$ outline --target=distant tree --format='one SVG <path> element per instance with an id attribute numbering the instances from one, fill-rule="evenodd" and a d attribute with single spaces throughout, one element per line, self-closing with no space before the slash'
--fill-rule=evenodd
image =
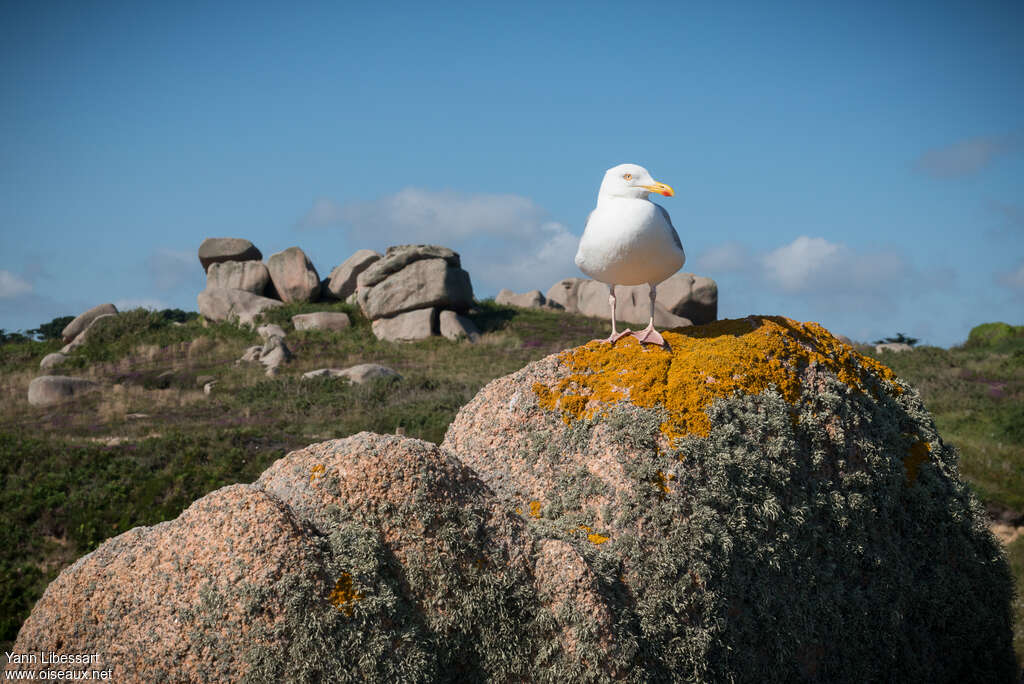
<path id="1" fill-rule="evenodd" d="M 23 342 L 29 340 L 30 338 L 20 332 L 8 332 L 1 328 L 0 329 L 0 345 L 11 343 Z"/>
<path id="2" fill-rule="evenodd" d="M 37 328 L 28 330 L 28 334 L 34 336 L 43 341 L 61 338 L 61 334 L 63 330 L 74 318 L 73 316 L 63 316 L 55 318 L 49 322 L 42 324 Z"/>
<path id="3" fill-rule="evenodd" d="M 913 347 L 920 339 L 909 337 L 902 333 L 897 333 L 897 337 L 888 337 L 884 339 L 875 341 L 871 344 L 896 343 L 902 343 Z"/>
<path id="4" fill-rule="evenodd" d="M 165 320 L 184 323 L 198 316 L 197 312 L 187 312 L 177 308 L 175 309 L 165 309 L 159 312 Z"/>

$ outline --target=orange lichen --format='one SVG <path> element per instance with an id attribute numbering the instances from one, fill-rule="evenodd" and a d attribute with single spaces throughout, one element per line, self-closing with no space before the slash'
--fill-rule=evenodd
<path id="1" fill-rule="evenodd" d="M 592 543 L 596 545 L 602 544 L 610 540 L 610 537 L 593 532 L 592 528 L 586 525 L 579 525 L 577 529 L 582 530 L 587 533 L 587 539 Z"/>
<path id="2" fill-rule="evenodd" d="M 529 501 L 529 507 L 530 511 L 529 515 L 534 518 L 540 518 L 541 503 L 538 501 Z"/>
<path id="3" fill-rule="evenodd" d="M 328 601 L 347 616 L 351 617 L 353 613 L 353 603 L 362 599 L 362 594 L 354 590 L 352 579 L 350 573 L 342 573 L 328 597 Z"/>
<path id="4" fill-rule="evenodd" d="M 559 412 L 565 423 L 592 417 L 615 402 L 626 401 L 643 408 L 663 407 L 669 415 L 660 430 L 670 440 L 689 434 L 707 436 L 711 427 L 705 411 L 715 398 L 731 396 L 735 392 L 758 394 L 773 384 L 790 404 L 799 401 L 802 387 L 801 371 L 813 363 L 837 376 L 842 382 L 860 391 L 875 390 L 880 381 L 885 381 L 892 392 L 901 392 L 890 369 L 839 341 L 816 322 L 801 323 L 779 316 L 753 316 L 742 319 L 726 320 L 662 333 L 671 349 L 642 345 L 630 336 L 613 344 L 595 341 L 562 353 L 559 360 L 570 372 L 551 387 L 538 382 L 532 386 L 541 407 Z"/>
<path id="5" fill-rule="evenodd" d="M 917 477 L 920 466 L 928 459 L 931 449 L 931 445 L 927 442 L 919 440 L 908 447 L 908 454 L 903 460 L 903 464 L 908 484 L 913 484 Z"/>
<path id="6" fill-rule="evenodd" d="M 312 482 L 316 479 L 324 474 L 325 470 L 325 466 L 322 464 L 317 464 L 312 467 L 310 477 L 310 482 Z"/>
<path id="7" fill-rule="evenodd" d="M 657 471 L 655 483 L 659 490 L 659 498 L 664 499 L 667 494 L 671 491 L 668 486 L 668 482 L 669 482 L 675 479 L 675 475 L 671 474 L 671 473 L 667 475 L 661 471 Z"/>

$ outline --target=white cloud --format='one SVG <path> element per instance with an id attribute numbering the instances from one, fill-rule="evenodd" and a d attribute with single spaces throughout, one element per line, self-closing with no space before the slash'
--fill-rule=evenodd
<path id="1" fill-rule="evenodd" d="M 460 253 L 464 267 L 470 272 L 476 293 L 494 294 L 503 287 L 519 291 L 538 288 L 544 290 L 559 279 L 578 274 L 573 262 L 578 239 L 565 225 L 550 219 L 548 212 L 526 197 L 507 194 L 474 194 L 406 188 L 394 194 L 370 201 L 360 201 L 338 204 L 326 199 L 318 200 L 297 225 L 304 227 L 343 225 L 356 247 L 382 249 L 388 245 L 415 243 L 437 244 L 449 247 Z"/>
<path id="2" fill-rule="evenodd" d="M 1024 261 L 1022 261 L 1015 269 L 999 274 L 996 279 L 999 284 L 1011 290 L 1020 292 L 1024 292 Z"/>
<path id="3" fill-rule="evenodd" d="M 743 271 L 749 269 L 751 261 L 749 249 L 737 242 L 728 242 L 720 245 L 711 247 L 696 258 L 694 264 L 691 268 L 698 272 L 715 272 L 719 273 Z"/>
<path id="4" fill-rule="evenodd" d="M 344 220 L 341 206 L 332 200 L 325 198 L 318 198 L 306 215 L 297 222 L 297 227 L 302 228 L 314 228 L 331 227 L 340 225 Z"/>
<path id="5" fill-rule="evenodd" d="M 194 252 L 173 250 L 161 247 L 147 258 L 146 264 L 155 287 L 160 290 L 166 291 L 192 287 L 198 279 L 202 278 L 202 269 L 197 256 Z"/>
<path id="6" fill-rule="evenodd" d="M 12 299 L 32 292 L 33 288 L 32 284 L 11 272 L 6 270 L 0 270 L 0 299 Z"/>
<path id="7" fill-rule="evenodd" d="M 836 292 L 870 294 L 879 294 L 894 283 L 906 279 L 909 270 L 903 258 L 898 254 L 890 252 L 856 252 L 843 244 L 830 242 L 822 237 L 800 236 L 790 243 L 762 255 L 758 260 L 762 269 L 761 278 L 769 285 L 789 294 L 831 294 Z"/>
<path id="8" fill-rule="evenodd" d="M 125 298 L 116 300 L 113 302 L 116 308 L 120 311 L 125 311 L 140 308 L 159 311 L 170 307 L 165 303 L 160 300 L 153 298 Z"/>
<path id="9" fill-rule="evenodd" d="M 916 161 L 916 169 L 936 178 L 954 178 L 973 174 L 979 172 L 989 165 L 998 157 L 1011 151 L 1015 146 L 1015 136 L 991 136 L 960 140 L 950 145 L 931 149 L 924 152 Z"/>

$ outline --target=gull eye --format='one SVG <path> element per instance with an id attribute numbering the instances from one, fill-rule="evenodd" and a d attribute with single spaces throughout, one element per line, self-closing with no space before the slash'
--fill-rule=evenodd
<path id="1" fill-rule="evenodd" d="M 623 179 L 628 181 L 632 179 L 632 174 L 630 173 L 626 173 L 623 175 Z"/>

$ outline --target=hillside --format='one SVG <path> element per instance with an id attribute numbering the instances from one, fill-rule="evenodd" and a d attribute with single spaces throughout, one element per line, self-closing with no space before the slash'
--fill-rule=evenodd
<path id="1" fill-rule="evenodd" d="M 101 327 L 79 351 L 70 373 L 98 380 L 105 388 L 59 408 L 37 409 L 24 400 L 41 358 L 60 347 L 59 342 L 23 342 L 0 345 L 0 378 L 4 400 L 0 429 L 4 555 L 0 560 L 3 588 L 0 597 L 0 638 L 8 648 L 28 610 L 59 570 L 109 537 L 131 528 L 173 518 L 198 497 L 232 482 L 251 482 L 277 459 L 310 443 L 367 431 L 404 434 L 440 443 L 455 413 L 489 381 L 554 352 L 606 334 L 606 321 L 565 314 L 501 307 L 485 301 L 471 317 L 483 334 L 477 344 L 436 339 L 405 345 L 379 342 L 356 310 L 341 303 L 327 308 L 349 313 L 355 325 L 341 332 L 291 331 L 290 316 L 325 306 L 287 306 L 269 313 L 268 319 L 288 329 L 288 344 L 297 357 L 275 377 L 266 377 L 258 363 L 234 363 L 259 336 L 226 323 L 205 325 L 193 318 L 178 326 L 160 314 L 140 310 L 124 313 Z M 1024 508 L 1024 402 L 1024 345 L 1017 334 L 977 334 L 962 348 L 949 350 L 927 347 L 904 353 L 884 353 L 876 357 L 919 391 L 944 440 L 961 449 L 961 470 L 991 511 L 1013 525 Z M 333 379 L 301 379 L 302 372 L 325 367 L 342 368 L 367 361 L 395 369 L 403 377 L 355 385 Z M 1024 571 L 1024 541 L 1017 539 L 1007 547 L 1018 581 Z M 210 395 L 201 389 L 210 380 L 217 380 Z"/>

